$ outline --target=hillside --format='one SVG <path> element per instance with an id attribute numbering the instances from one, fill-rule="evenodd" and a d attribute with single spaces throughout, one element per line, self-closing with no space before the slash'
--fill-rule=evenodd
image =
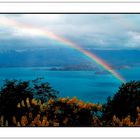
<path id="1" fill-rule="evenodd" d="M 98 67 L 95 63 L 79 52 L 76 51 L 71 49 L 46 49 L 44 50 L 38 50 L 12 51 L 8 51 L 0 52 L 0 67 L 33 67 L 31 66 L 38 67 L 63 67 L 67 67 L 71 69 L 74 68 L 74 69 L 78 69 L 78 67 L 82 67 L 79 69 L 85 69 L 85 67 L 88 67 L 89 70 Z M 115 68 L 127 67 L 135 66 L 139 66 L 140 64 L 139 59 L 140 61 L 140 51 L 138 50 L 89 50 L 101 58 L 109 64 Z"/>

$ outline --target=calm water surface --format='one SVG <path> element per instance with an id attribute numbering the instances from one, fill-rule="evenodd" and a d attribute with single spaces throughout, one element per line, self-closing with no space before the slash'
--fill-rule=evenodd
<path id="1" fill-rule="evenodd" d="M 71 97 L 76 96 L 80 99 L 85 100 L 83 101 L 88 101 L 96 103 L 100 102 L 101 103 L 105 103 L 106 100 L 108 96 L 111 96 L 115 94 L 121 84 L 120 81 L 113 77 L 112 75 L 108 74 L 97 74 L 93 71 L 49 71 L 43 68 L 38 69 L 30 67 L 31 68 L 0 68 L 0 85 L 4 84 L 3 83 L 3 80 L 8 79 L 12 79 L 31 80 L 35 79 L 38 77 L 43 77 L 45 81 L 48 81 L 54 89 L 59 91 L 61 96 L 66 97 L 66 96 L 70 96 Z M 137 68 L 125 69 L 117 71 L 127 80 L 125 81 L 136 80 L 140 80 L 140 67 L 135 67 Z"/>

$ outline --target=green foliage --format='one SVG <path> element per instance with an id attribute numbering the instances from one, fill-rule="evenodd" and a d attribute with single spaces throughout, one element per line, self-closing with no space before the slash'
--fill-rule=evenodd
<path id="1" fill-rule="evenodd" d="M 31 82 L 29 81 L 13 80 L 6 80 L 3 86 L 0 91 L 0 115 L 4 115 L 5 117 L 5 119 L 9 120 L 9 124 L 11 120 L 12 122 L 12 116 L 14 115 L 19 116 L 23 114 L 23 113 L 27 111 L 26 109 L 25 109 L 21 111 L 17 109 L 17 104 L 22 102 L 26 103 L 26 99 L 29 98 L 30 102 L 33 98 L 37 98 L 39 99 L 43 102 L 47 101 L 50 98 L 56 98 L 57 96 L 56 97 L 57 92 L 51 88 L 51 86 L 47 83 L 41 83 L 40 85 L 40 80 L 42 79 L 37 79 Z"/>
<path id="2" fill-rule="evenodd" d="M 0 115 L 5 115 L 6 120 L 7 119 L 10 119 L 11 116 L 13 116 L 13 114 L 17 114 L 18 113 L 16 109 L 16 107 L 17 103 L 23 101 L 21 100 L 26 100 L 27 96 L 30 99 L 34 98 L 33 97 L 31 89 L 29 86 L 29 82 L 25 81 L 24 82 L 15 80 L 10 80 L 12 81 L 6 80 L 3 87 L 1 88 L 0 93 Z"/>
<path id="3" fill-rule="evenodd" d="M 140 81 L 131 81 L 131 82 L 124 84 L 120 87 L 117 93 L 115 94 L 113 98 L 109 97 L 107 102 L 103 107 L 103 114 L 102 118 L 108 122 L 110 122 L 111 121 L 113 116 L 116 115 L 116 117 L 120 118 L 120 119 L 124 118 L 129 115 L 131 115 L 131 118 L 133 122 L 134 122 L 137 117 L 137 112 L 136 108 L 140 106 Z"/>
<path id="4" fill-rule="evenodd" d="M 33 88 L 32 89 L 34 95 L 34 99 L 35 98 L 42 101 L 43 102 L 47 102 L 49 98 L 50 99 L 51 98 L 56 99 L 59 92 L 53 89 L 48 82 L 42 82 L 42 78 L 38 78 L 32 81 L 33 86 L 32 84 Z"/>
<path id="5" fill-rule="evenodd" d="M 66 127 L 71 126 L 71 127 L 74 126 L 78 127 L 81 126 L 79 127 L 83 126 L 81 127 L 87 126 L 85 127 L 90 126 L 92 126 L 92 122 L 94 110 L 94 108 L 96 108 L 97 107 L 87 108 L 89 107 L 80 106 L 76 103 L 78 102 L 69 103 L 70 99 L 69 99 L 65 102 L 63 102 L 58 100 L 54 101 L 55 102 L 51 104 L 47 110 L 48 114 L 48 121 L 49 119 L 52 123 L 54 119 L 58 120 L 59 124 L 59 126 L 68 126 Z M 63 121 L 67 119 L 67 122 Z M 85 105 L 84 102 L 83 105 Z"/>
<path id="6" fill-rule="evenodd" d="M 10 80 L 6 80 L 3 86 L 0 90 L 0 126 L 5 126 L 7 121 L 9 126 L 77 126 L 75 127 L 82 126 L 124 126 L 139 126 L 140 124 L 140 81 L 132 81 L 121 86 L 116 94 L 112 97 L 108 97 L 107 103 L 103 105 L 100 104 L 86 103 L 74 97 L 71 100 L 69 97 L 65 98 L 57 98 L 58 92 L 51 87 L 48 82 L 42 82 L 40 78 L 32 81 Z"/>

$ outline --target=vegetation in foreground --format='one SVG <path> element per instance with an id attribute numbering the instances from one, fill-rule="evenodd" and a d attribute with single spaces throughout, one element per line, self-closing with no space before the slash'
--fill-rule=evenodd
<path id="1" fill-rule="evenodd" d="M 113 97 L 109 97 L 106 104 L 95 104 L 87 102 L 86 103 L 81 100 L 79 100 L 75 97 L 70 99 L 69 97 L 65 98 L 58 97 L 58 92 L 51 87 L 48 82 L 42 82 L 40 78 L 32 81 L 28 81 L 6 80 L 3 86 L 0 91 L 0 126 L 55 126 L 78 127 L 83 126 L 81 127 L 88 126 L 140 126 L 140 81 L 132 81 L 121 86 L 118 91 Z"/>

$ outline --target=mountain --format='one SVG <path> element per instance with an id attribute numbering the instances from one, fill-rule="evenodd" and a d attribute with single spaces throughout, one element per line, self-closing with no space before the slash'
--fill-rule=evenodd
<path id="1" fill-rule="evenodd" d="M 39 67 L 43 66 L 52 67 L 73 67 L 77 68 L 81 66 L 81 68 L 83 67 L 94 68 L 98 66 L 98 65 L 88 58 L 79 52 L 75 50 L 71 49 L 64 48 L 62 49 L 50 49 L 34 50 L 14 51 L 12 50 L 8 51 L 0 52 L 0 67 Z M 110 65 L 115 68 L 118 68 L 126 66 L 135 66 L 140 65 L 140 61 L 139 63 L 140 57 L 140 51 L 138 50 L 91 50 L 89 51 L 95 54 L 106 62 Z"/>
<path id="2" fill-rule="evenodd" d="M 136 66 L 138 65 L 139 67 L 140 63 L 140 50 L 100 50 L 92 51 L 91 49 L 91 53 L 92 52 L 98 56 L 109 64 L 114 67 L 127 66 L 125 65 L 130 66 Z"/>

